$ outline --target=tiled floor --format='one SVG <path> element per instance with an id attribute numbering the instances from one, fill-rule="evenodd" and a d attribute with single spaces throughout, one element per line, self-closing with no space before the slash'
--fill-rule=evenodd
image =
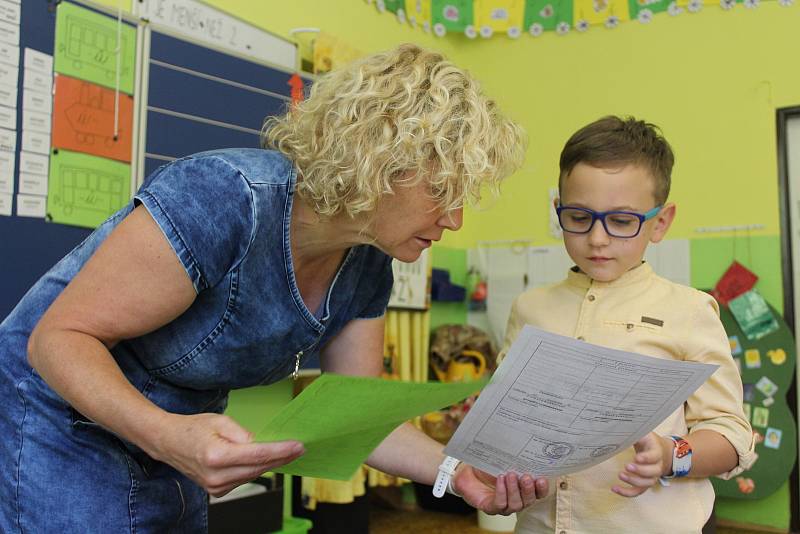
<path id="1" fill-rule="evenodd" d="M 462 515 L 428 511 L 419 509 L 411 511 L 405 510 L 393 510 L 373 506 L 370 515 L 370 534 L 486 534 L 491 532 L 478 527 L 476 514 Z M 762 531 L 734 529 L 723 527 L 717 527 L 716 534 L 763 534 Z"/>
<path id="2" fill-rule="evenodd" d="M 372 488 L 369 493 L 369 534 L 491 534 L 493 532 L 479 528 L 476 513 L 449 513 L 426 510 L 417 503 L 422 502 L 425 507 L 450 511 L 459 510 L 468 511 L 469 507 L 464 506 L 461 500 L 455 498 L 448 501 L 449 495 L 441 501 L 433 501 L 435 505 L 443 505 L 443 508 L 437 508 L 429 502 L 415 500 L 411 486 L 404 486 L 400 488 Z M 742 528 L 735 528 L 717 525 L 715 529 L 707 529 L 709 534 L 764 534 L 765 531 Z M 417 493 L 418 498 L 428 493 Z"/>

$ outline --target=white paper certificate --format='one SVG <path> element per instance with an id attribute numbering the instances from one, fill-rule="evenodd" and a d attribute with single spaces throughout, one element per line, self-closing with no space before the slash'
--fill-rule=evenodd
<path id="1" fill-rule="evenodd" d="M 547 332 L 525 325 L 492 379 L 462 422 L 444 452 L 494 475 L 510 471 L 541 476 L 556 476 L 576 472 L 601 462 L 630 446 L 654 428 L 686 401 L 689 396 L 708 379 L 718 366 L 693 362 L 666 360 L 602 347 Z"/>

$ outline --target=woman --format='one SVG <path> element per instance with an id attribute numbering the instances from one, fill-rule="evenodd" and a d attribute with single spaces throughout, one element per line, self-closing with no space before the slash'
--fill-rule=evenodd
<path id="1" fill-rule="evenodd" d="M 369 57 L 314 84 L 310 98 L 283 117 L 267 120 L 264 138 L 266 150 L 223 150 L 194 155 L 164 166 L 147 179 L 131 204 L 113 216 L 39 281 L 0 326 L 1 393 L 6 412 L 0 458 L 6 474 L 0 484 L 0 532 L 107 532 L 204 531 L 207 493 L 217 496 L 303 454 L 301 442 L 254 443 L 248 432 L 222 413 L 230 389 L 274 382 L 291 374 L 307 358 L 318 352 L 323 371 L 374 376 L 381 371 L 384 313 L 392 285 L 391 257 L 411 262 L 446 230 L 461 227 L 462 205 L 518 167 L 523 148 L 521 129 L 500 116 L 470 77 L 437 54 L 408 45 Z M 462 464 L 453 479 L 454 488 L 470 503 L 490 513 L 513 513 L 546 493 L 546 482 L 510 474 L 496 479 Z M 394 431 L 369 457 L 371 466 L 430 485 L 443 458 L 441 446 L 407 424 Z"/>

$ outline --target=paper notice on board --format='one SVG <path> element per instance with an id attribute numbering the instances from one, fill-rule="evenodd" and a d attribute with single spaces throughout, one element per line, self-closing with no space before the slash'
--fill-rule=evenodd
<path id="1" fill-rule="evenodd" d="M 30 91 L 23 91 L 23 110 L 31 110 L 47 114 L 51 114 L 52 110 L 52 96 L 49 94 Z"/>
<path id="2" fill-rule="evenodd" d="M 16 46 L 6 43 L 0 42 L 0 62 L 16 67 L 18 67 L 20 62 L 19 55 L 20 51 L 18 46 Z"/>
<path id="3" fill-rule="evenodd" d="M 25 131 L 29 130 L 49 134 L 51 129 L 51 116 L 50 114 L 33 111 L 29 109 L 23 109 L 22 114 L 22 130 Z"/>
<path id="4" fill-rule="evenodd" d="M 12 194 L 14 190 L 13 179 L 14 181 L 14 174 L 12 173 L 0 172 L 0 194 Z"/>
<path id="5" fill-rule="evenodd" d="M 21 20 L 21 4 L 12 2 L 6 0 L 2 0 L 0 3 L 0 21 L 1 21 L 15 25 L 19 25 Z"/>
<path id="6" fill-rule="evenodd" d="M 47 134 L 29 130 L 23 130 L 22 135 L 22 144 L 21 149 L 24 151 L 45 155 L 49 155 L 50 147 L 50 136 Z"/>
<path id="7" fill-rule="evenodd" d="M 12 194 L 8 193 L 0 193 L 0 215 L 5 216 L 11 216 L 12 212 Z"/>
<path id="8" fill-rule="evenodd" d="M 15 130 L 5 129 L 0 129 L 0 150 L 11 151 L 15 151 L 16 149 L 17 132 Z"/>
<path id="9" fill-rule="evenodd" d="M 23 87 L 26 91 L 31 90 L 49 95 L 52 91 L 53 77 L 51 73 L 47 73 L 36 70 L 25 68 L 23 71 Z"/>
<path id="10" fill-rule="evenodd" d="M 42 72 L 48 74 L 52 74 L 53 66 L 53 58 L 51 55 L 29 48 L 24 48 L 24 68 Z"/>
<path id="11" fill-rule="evenodd" d="M 0 105 L 0 128 L 4 128 L 12 130 L 16 128 L 17 111 L 16 109 Z"/>
<path id="12" fill-rule="evenodd" d="M 0 84 L 0 105 L 2 105 L 13 108 L 17 108 L 17 87 L 8 86 Z"/>
<path id="13" fill-rule="evenodd" d="M 19 46 L 20 36 L 20 25 L 0 21 L 0 42 L 2 42 L 16 46 Z"/>
<path id="14" fill-rule="evenodd" d="M 46 218 L 46 197 L 21 194 L 17 194 L 17 216 L 40 218 Z"/>
<path id="15" fill-rule="evenodd" d="M 0 84 L 5 86 L 12 87 L 17 87 L 19 79 L 19 71 L 18 67 L 11 65 L 0 63 Z"/>
<path id="16" fill-rule="evenodd" d="M 579 471 L 601 462 L 629 447 L 680 407 L 692 393 L 708 379 L 718 366 L 691 362 L 661 359 L 602 347 L 546 332 L 526 325 L 497 370 L 491 382 L 483 391 L 445 448 L 445 453 L 495 475 L 510 471 L 545 476 L 558 476 Z"/>
<path id="17" fill-rule="evenodd" d="M 48 194 L 48 177 L 43 175 L 20 172 L 18 179 L 18 193 L 34 195 L 45 196 Z"/>

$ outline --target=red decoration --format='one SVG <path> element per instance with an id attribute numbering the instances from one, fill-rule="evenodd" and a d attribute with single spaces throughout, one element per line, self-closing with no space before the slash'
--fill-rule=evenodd
<path id="1" fill-rule="evenodd" d="M 304 92 L 303 94 L 304 85 L 301 77 L 296 73 L 290 77 L 287 83 L 291 88 L 291 96 L 292 104 L 295 105 L 304 100 Z"/>
<path id="2" fill-rule="evenodd" d="M 720 279 L 711 293 L 721 305 L 727 306 L 728 302 L 753 288 L 758 279 L 756 275 L 748 269 L 736 261 L 734 261 Z"/>

